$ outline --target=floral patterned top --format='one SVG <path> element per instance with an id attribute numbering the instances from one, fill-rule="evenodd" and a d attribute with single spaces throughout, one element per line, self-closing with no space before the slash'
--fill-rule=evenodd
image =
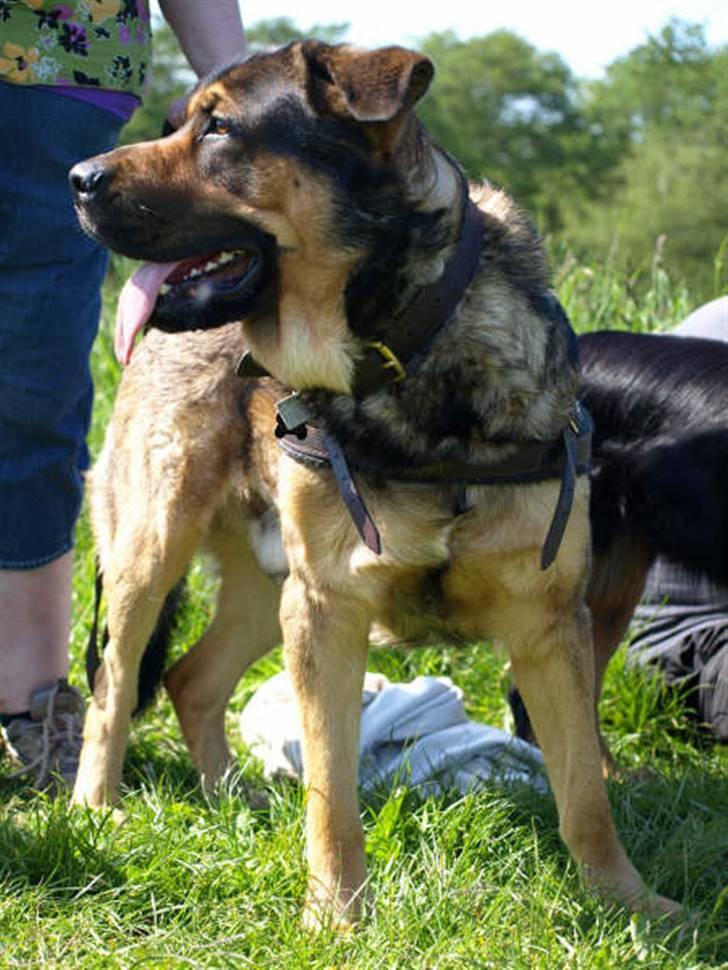
<path id="1" fill-rule="evenodd" d="M 140 97 L 144 91 L 151 57 L 151 27 L 148 0 L 15 0 L 0 0 L 0 80 L 18 84 L 84 87 L 88 89 L 120 91 Z"/>

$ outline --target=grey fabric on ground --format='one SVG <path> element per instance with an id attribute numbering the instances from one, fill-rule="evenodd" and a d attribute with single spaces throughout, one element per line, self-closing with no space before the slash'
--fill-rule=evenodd
<path id="1" fill-rule="evenodd" d="M 469 720 L 463 708 L 461 691 L 447 678 L 420 677 L 407 684 L 392 684 L 383 675 L 367 674 L 363 691 L 359 763 L 359 784 L 363 791 L 405 783 L 424 796 L 455 788 L 463 794 L 489 782 L 526 783 L 541 791 L 548 788 L 542 754 L 539 749 L 499 729 Z M 262 761 L 267 777 L 284 776 L 301 778 L 303 774 L 299 724 L 294 695 L 284 671 L 264 683 L 243 710 L 240 722 L 242 739 Z"/>
<path id="2" fill-rule="evenodd" d="M 649 575 L 642 602 L 636 610 L 632 623 L 633 636 L 629 648 L 629 657 L 641 664 L 653 663 L 659 666 L 667 683 L 695 688 L 692 698 L 700 721 L 710 728 L 719 740 L 728 741 L 728 590 L 663 560 L 658 560 Z"/>

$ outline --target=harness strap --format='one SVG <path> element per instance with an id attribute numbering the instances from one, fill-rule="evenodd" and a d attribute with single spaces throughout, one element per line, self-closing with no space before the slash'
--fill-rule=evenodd
<path id="1" fill-rule="evenodd" d="M 555 442 L 528 442 L 515 455 L 500 463 L 485 465 L 458 462 L 382 468 L 348 460 L 344 450 L 334 436 L 310 424 L 299 424 L 290 429 L 279 410 L 279 423 L 276 433 L 281 449 L 290 457 L 300 463 L 315 469 L 332 468 L 339 490 L 361 538 L 372 551 L 380 555 L 381 545 L 379 533 L 354 480 L 351 470 L 393 481 L 427 484 L 491 485 L 536 483 L 560 478 L 561 485 L 553 517 L 541 551 L 541 567 L 544 571 L 552 564 L 559 550 L 572 508 L 576 477 L 590 472 L 593 423 L 587 410 L 578 400 L 575 404 L 573 419 Z"/>
<path id="2" fill-rule="evenodd" d="M 381 554 L 381 542 L 379 532 L 362 498 L 355 481 L 351 474 L 345 453 L 334 436 L 324 433 L 323 440 L 331 467 L 336 479 L 339 490 L 357 530 L 365 544 L 377 555 Z"/>
<path id="3" fill-rule="evenodd" d="M 593 423 L 589 414 L 581 404 L 577 402 L 574 424 L 566 428 L 562 433 L 564 456 L 560 489 L 554 514 L 541 551 L 541 569 L 546 570 L 556 558 L 570 516 L 575 489 L 576 475 L 587 474 L 591 469 L 591 440 L 593 429 Z M 580 443 L 589 450 L 585 461 L 579 462 Z"/>

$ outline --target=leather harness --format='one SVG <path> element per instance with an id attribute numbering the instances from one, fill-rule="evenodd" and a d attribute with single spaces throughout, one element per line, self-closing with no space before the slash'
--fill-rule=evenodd
<path id="1" fill-rule="evenodd" d="M 376 555 L 381 553 L 380 535 L 359 491 L 351 469 L 365 476 L 412 484 L 455 484 L 464 492 L 466 486 L 520 484 L 532 484 L 559 478 L 561 483 L 555 511 L 541 550 L 541 570 L 547 569 L 556 558 L 572 507 L 576 477 L 591 472 L 591 444 L 593 425 L 589 412 L 579 401 L 575 401 L 573 417 L 559 437 L 549 442 L 535 441 L 520 443 L 515 454 L 500 462 L 485 464 L 452 461 L 379 468 L 370 463 L 349 460 L 344 449 L 334 435 L 306 421 L 289 429 L 281 415 L 281 406 L 291 402 L 292 395 L 277 404 L 279 446 L 286 455 L 309 468 L 320 469 L 331 468 L 342 498 L 362 540 Z M 463 499 L 456 515 L 469 510 Z"/>
<path id="2" fill-rule="evenodd" d="M 457 485 L 463 498 L 456 515 L 466 511 L 465 488 L 469 485 L 527 484 L 560 478 L 561 486 L 554 514 L 541 551 L 541 569 L 547 569 L 556 557 L 570 515 L 577 476 L 590 473 L 592 421 L 585 407 L 576 400 L 570 422 L 556 439 L 518 443 L 517 452 L 502 462 L 483 464 L 453 461 L 378 467 L 375 460 L 347 455 L 345 447 L 329 430 L 316 426 L 300 394 L 294 393 L 278 401 L 276 434 L 282 451 L 292 459 L 313 469 L 331 469 L 343 500 L 362 540 L 376 555 L 381 553 L 381 537 L 358 489 L 352 469 L 363 476 L 398 482 Z M 481 212 L 469 198 L 466 181 L 462 178 L 464 203 L 460 231 L 455 251 L 438 280 L 422 288 L 408 306 L 392 322 L 388 342 L 368 342 L 363 358 L 356 364 L 352 396 L 363 398 L 392 383 L 404 380 L 416 357 L 421 356 L 432 338 L 447 324 L 462 299 L 478 267 L 482 245 L 483 223 Z M 266 373 L 247 351 L 237 366 L 239 376 L 262 376 Z"/>

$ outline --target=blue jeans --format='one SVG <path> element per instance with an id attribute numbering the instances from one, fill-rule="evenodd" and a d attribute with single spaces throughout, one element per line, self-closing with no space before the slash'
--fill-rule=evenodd
<path id="1" fill-rule="evenodd" d="M 0 569 L 28 569 L 47 564 L 70 549 L 82 498 L 82 473 L 89 463 L 85 440 L 90 421 L 93 391 L 89 367 L 89 352 L 97 332 L 100 309 L 100 289 L 107 266 L 107 253 L 80 232 L 66 181 L 69 168 L 79 160 L 109 150 L 115 143 L 123 121 L 105 110 L 65 96 L 0 81 Z"/>

